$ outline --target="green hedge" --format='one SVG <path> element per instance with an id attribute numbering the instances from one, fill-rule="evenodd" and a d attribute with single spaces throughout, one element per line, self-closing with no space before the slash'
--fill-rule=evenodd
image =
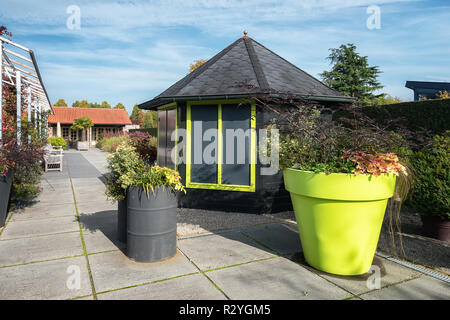
<path id="1" fill-rule="evenodd" d="M 436 136 L 432 145 L 418 152 L 414 153 L 410 160 L 414 170 L 414 175 L 415 185 L 408 204 L 419 210 L 422 214 L 440 217 L 445 220 L 450 220 L 450 132 L 442 136 Z"/>
<path id="2" fill-rule="evenodd" d="M 49 136 L 48 141 L 53 147 L 56 147 L 61 146 L 64 150 L 65 148 L 66 150 L 67 144 L 66 140 L 61 137 L 50 137 Z"/>
<path id="3" fill-rule="evenodd" d="M 386 121 L 386 113 L 381 109 L 386 109 L 390 115 L 391 119 L 400 118 L 400 117 L 405 118 L 404 124 L 409 130 L 416 131 L 422 128 L 429 130 L 431 134 L 443 134 L 445 131 L 450 130 L 450 99 L 443 99 L 441 100 L 431 100 L 393 104 L 376 107 L 367 107 L 363 109 L 368 115 L 382 122 Z"/>

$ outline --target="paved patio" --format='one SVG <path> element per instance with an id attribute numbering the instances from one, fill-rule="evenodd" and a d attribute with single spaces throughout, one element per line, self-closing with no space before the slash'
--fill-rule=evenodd
<path id="1" fill-rule="evenodd" d="M 103 177 L 106 154 L 96 149 L 86 152 L 66 151 L 64 159 L 64 171 L 46 173 L 41 183 L 43 190 L 36 203 L 30 207 L 13 213 L 4 228 L 0 230 L 0 299 L 300 299 L 450 299 L 450 284 L 408 268 L 377 255 L 373 263 L 380 268 L 381 289 L 369 289 L 367 281 L 371 274 L 354 277 L 335 276 L 314 270 L 304 262 L 296 226 L 291 212 L 272 215 L 255 215 L 182 209 L 178 213 L 178 250 L 176 255 L 167 261 L 154 263 L 136 263 L 129 260 L 123 252 L 127 247 L 116 239 L 116 204 L 108 202 L 104 194 Z"/>

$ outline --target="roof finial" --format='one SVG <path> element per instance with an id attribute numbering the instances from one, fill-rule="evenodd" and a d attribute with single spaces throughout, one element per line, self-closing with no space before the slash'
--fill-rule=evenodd
<path id="1" fill-rule="evenodd" d="M 247 37 L 248 31 L 246 30 L 244 30 L 243 33 L 245 37 Z"/>

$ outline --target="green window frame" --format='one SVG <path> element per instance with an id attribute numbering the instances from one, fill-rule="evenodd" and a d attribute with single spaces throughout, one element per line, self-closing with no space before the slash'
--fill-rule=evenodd
<path id="1" fill-rule="evenodd" d="M 186 142 L 186 187 L 190 188 L 218 190 L 232 191 L 255 192 L 256 162 L 256 108 L 255 101 L 251 101 L 250 108 L 251 108 L 250 121 L 250 185 L 242 185 L 222 184 L 222 173 L 223 151 L 222 121 L 222 105 L 238 104 L 247 101 L 245 100 L 215 100 L 211 101 L 187 101 L 186 118 L 186 129 L 187 133 Z M 197 105 L 218 105 L 218 136 L 217 151 L 218 155 L 217 172 L 217 184 L 211 183 L 207 183 L 191 182 L 191 153 L 192 141 L 191 112 L 191 108 Z"/>

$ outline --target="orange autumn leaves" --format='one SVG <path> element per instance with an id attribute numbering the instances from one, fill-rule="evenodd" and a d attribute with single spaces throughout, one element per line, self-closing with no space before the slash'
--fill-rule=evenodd
<path id="1" fill-rule="evenodd" d="M 384 173 L 390 173 L 394 174 L 398 176 L 401 173 L 408 175 L 406 167 L 401 164 L 397 155 L 393 153 L 379 153 L 373 154 L 357 151 L 353 152 L 349 152 L 344 156 L 355 164 L 355 168 L 353 171 L 354 174 L 370 174 L 378 176 Z"/>

